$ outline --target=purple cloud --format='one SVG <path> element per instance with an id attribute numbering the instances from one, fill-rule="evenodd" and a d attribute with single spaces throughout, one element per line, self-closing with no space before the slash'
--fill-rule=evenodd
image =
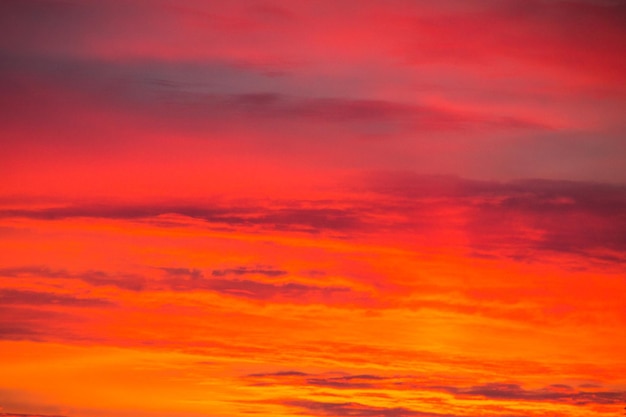
<path id="1" fill-rule="evenodd" d="M 422 412 L 402 407 L 388 408 L 370 406 L 354 402 L 335 403 L 306 400 L 286 400 L 281 403 L 285 405 L 304 409 L 309 413 L 315 416 L 332 416 L 341 417 L 345 416 L 362 417 L 455 417 L 450 414 L 445 414 Z"/>
<path id="2" fill-rule="evenodd" d="M 437 392 L 446 392 L 456 397 L 471 398 L 486 398 L 492 400 L 510 400 L 560 403 L 577 405 L 598 404 L 618 404 L 624 401 L 626 391 L 601 391 L 598 386 L 590 387 L 582 385 L 578 388 L 562 384 L 553 384 L 540 389 L 528 390 L 517 384 L 511 383 L 493 383 L 464 387 L 448 385 L 433 385 L 426 376 L 405 375 L 401 376 L 354 375 L 318 374 L 316 375 L 293 371 L 256 374 L 247 375 L 254 381 L 261 380 L 267 384 L 288 385 L 303 385 L 334 389 L 387 390 L 413 390 Z M 349 404 L 332 404 L 330 408 L 337 407 L 340 411 L 345 407 L 350 410 Z"/>
<path id="3" fill-rule="evenodd" d="M 54 269 L 43 266 L 21 266 L 19 267 L 0 268 L 0 277 L 16 278 L 29 277 L 37 277 L 55 279 L 63 278 L 70 279 L 77 279 L 94 286 L 112 286 L 127 290 L 136 291 L 140 291 L 146 288 L 147 282 L 143 277 L 131 274 L 113 274 L 102 271 L 91 270 L 80 272 L 72 272 L 62 269 Z"/>
<path id="4" fill-rule="evenodd" d="M 287 271 L 276 269 L 271 268 L 255 267 L 247 267 L 242 267 L 230 268 L 213 270 L 211 275 L 218 277 L 226 276 L 231 275 L 263 275 L 269 277 L 276 277 L 283 276 L 287 275 Z"/>
<path id="5" fill-rule="evenodd" d="M 10 289 L 0 289 L 0 303 L 6 305 L 49 305 L 69 307 L 108 307 L 115 304 L 107 299 L 93 298 L 83 298 L 72 295 L 24 290 Z"/>

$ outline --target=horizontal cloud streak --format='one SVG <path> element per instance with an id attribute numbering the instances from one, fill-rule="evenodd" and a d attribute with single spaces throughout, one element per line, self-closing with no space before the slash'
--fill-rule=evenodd
<path id="1" fill-rule="evenodd" d="M 26 414 L 6 413 L 0 413 L 0 417 L 66 417 L 64 416 L 59 415 L 37 414 Z"/>
<path id="2" fill-rule="evenodd" d="M 626 188 L 622 185 L 567 181 L 525 180 L 506 182 L 475 181 L 454 177 L 437 177 L 381 173 L 367 176 L 367 186 L 359 185 L 348 201 L 277 201 L 270 205 L 259 204 L 235 205 L 71 205 L 63 207 L 7 208 L 0 209 L 0 218 L 24 218 L 53 221 L 76 218 L 95 218 L 125 221 L 149 221 L 157 226 L 164 216 L 174 215 L 200 220 L 216 227 L 226 226 L 234 230 L 271 230 L 283 232 L 341 233 L 345 236 L 389 232 L 409 231 L 436 236 L 454 230 L 465 235 L 470 249 L 478 256 L 488 257 L 490 253 L 505 254 L 516 259 L 529 258 L 541 253 L 560 253 L 589 256 L 608 263 L 620 263 L 625 261 L 621 255 L 626 249 Z M 234 268 L 212 271 L 213 276 L 253 273 L 269 276 L 284 275 L 279 271 L 259 269 L 246 270 Z M 96 281 L 99 277 L 92 275 L 91 280 Z"/>
<path id="3" fill-rule="evenodd" d="M 355 214 L 348 210 L 322 207 L 318 208 L 282 208 L 266 209 L 262 207 L 237 207 L 217 208 L 202 206 L 169 206 L 72 206 L 37 210 L 7 209 L 0 211 L 0 218 L 19 217 L 46 220 L 59 220 L 71 218 L 101 218 L 121 220 L 138 220 L 155 218 L 164 215 L 175 214 L 214 223 L 237 227 L 265 226 L 279 230 L 289 230 L 311 232 L 334 230 L 338 231 L 356 229 L 362 222 Z"/>
<path id="4" fill-rule="evenodd" d="M 95 298 L 84 298 L 71 295 L 61 294 L 56 294 L 45 292 L 11 289 L 0 289 L 0 303 L 7 305 L 49 305 L 71 307 L 104 307 L 113 305 L 113 303 L 107 300 Z"/>
<path id="5" fill-rule="evenodd" d="M 56 143 L 69 145 L 88 130 L 81 122 L 65 117 L 67 112 L 55 106 L 63 104 L 74 112 L 90 111 L 109 115 L 110 125 L 106 129 L 115 131 L 124 129 L 130 118 L 134 128 L 149 131 L 155 138 L 160 130 L 184 135 L 207 136 L 212 143 L 220 138 L 213 131 L 241 131 L 241 122 L 257 124 L 257 130 L 276 137 L 275 132 L 287 132 L 290 137 L 302 129 L 310 130 L 310 145 L 330 134 L 343 142 L 333 141 L 334 145 L 342 148 L 349 145 L 351 137 L 371 136 L 391 140 L 396 137 L 422 133 L 453 132 L 458 133 L 513 130 L 552 131 L 555 127 L 548 121 L 531 117 L 463 110 L 425 103 L 365 98 L 347 94 L 338 98 L 329 92 L 328 96 L 302 95 L 300 87 L 291 81 L 279 82 L 256 71 L 243 69 L 227 62 L 179 64 L 175 66 L 168 61 L 127 62 L 59 61 L 46 58 L 27 60 L 16 55 L 0 67 L 0 80 L 4 80 L 7 92 L 0 104 L 6 110 L 6 128 L 25 118 L 37 121 L 38 125 L 63 131 L 65 135 L 56 135 Z M 35 142 L 43 138 L 38 135 L 22 139 Z M 49 141 L 53 135 L 49 131 L 45 140 Z M 96 141 L 99 132 L 91 132 Z M 242 91 L 242 85 L 249 89 Z"/>
<path id="6" fill-rule="evenodd" d="M 0 277 L 28 279 L 44 278 L 49 280 L 68 279 L 81 281 L 95 287 L 106 286 L 137 292 L 166 292 L 175 291 L 180 292 L 205 291 L 252 300 L 294 303 L 319 303 L 333 305 L 358 305 L 371 306 L 374 301 L 368 294 L 357 292 L 345 286 L 312 285 L 294 281 L 278 282 L 265 282 L 261 280 L 234 278 L 226 278 L 249 275 L 270 278 L 285 277 L 288 272 L 275 269 L 260 269 L 256 267 L 242 267 L 212 271 L 211 276 L 207 276 L 199 269 L 160 267 L 165 276 L 142 276 L 138 274 L 117 274 L 101 271 L 70 272 L 65 270 L 38 266 L 0 268 Z M 61 294 L 10 289 L 0 290 L 0 300 L 6 304 L 21 304 L 104 307 L 112 304 L 107 300 L 82 298 Z"/>
<path id="7" fill-rule="evenodd" d="M 308 386 L 340 390 L 372 390 L 386 392 L 410 390 L 414 391 L 445 392 L 460 398 L 481 398 L 498 401 L 522 401 L 558 403 L 580 405 L 599 404 L 614 405 L 623 402 L 626 391 L 602 391 L 600 387 L 595 386 L 591 389 L 577 388 L 562 384 L 554 384 L 538 389 L 528 390 L 517 384 L 507 383 L 492 383 L 467 387 L 434 385 L 429 375 L 417 376 L 401 376 L 355 375 L 311 374 L 295 371 L 284 371 L 275 373 L 253 374 L 246 376 L 253 381 L 262 381 L 266 385 Z"/>
<path id="8" fill-rule="evenodd" d="M 260 300 L 278 298 L 290 298 L 296 300 L 302 298 L 309 300 L 313 300 L 318 293 L 321 298 L 331 297 L 335 294 L 348 292 L 349 288 L 335 287 L 315 287 L 296 283 L 274 284 L 270 284 L 248 280 L 235 280 L 213 279 L 206 283 L 206 288 L 210 290 L 222 293 Z"/>
<path id="9" fill-rule="evenodd" d="M 611 404 L 615 405 L 623 403 L 626 391 L 583 391 L 575 389 L 567 385 L 551 385 L 541 389 L 535 390 L 526 390 L 516 384 L 492 383 L 463 389 L 452 387 L 443 388 L 444 391 L 451 393 L 457 396 L 477 396 L 490 399 L 497 400 L 530 401 L 545 401 L 579 405 L 596 404 Z"/>
<path id="10" fill-rule="evenodd" d="M 145 288 L 146 284 L 145 279 L 140 276 L 128 274 L 112 274 L 102 271 L 95 271 L 95 270 L 79 272 L 71 272 L 61 269 L 54 269 L 43 266 L 22 266 L 20 267 L 0 268 L 0 277 L 19 278 L 37 278 L 60 279 L 77 279 L 94 286 L 112 286 L 127 290 L 139 291 Z"/>
<path id="11" fill-rule="evenodd" d="M 455 417 L 450 414 L 429 413 L 417 411 L 402 407 L 389 408 L 370 406 L 354 402 L 336 403 L 306 400 L 287 400 L 282 403 L 289 406 L 302 408 L 306 410 L 314 416 L 347 416 L 370 417 Z"/>
<path id="12" fill-rule="evenodd" d="M 256 267 L 239 267 L 235 268 L 221 269 L 213 270 L 210 275 L 216 276 L 239 275 L 263 275 L 269 277 L 277 277 L 287 275 L 287 271 L 280 270 L 276 269 Z"/>

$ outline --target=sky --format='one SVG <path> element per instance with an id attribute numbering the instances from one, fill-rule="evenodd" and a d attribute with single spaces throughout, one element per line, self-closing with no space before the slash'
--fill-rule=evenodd
<path id="1" fill-rule="evenodd" d="M 622 0 L 108 0 L 0 0 L 0 417 L 345 417 L 610 417 L 623 415 L 626 399 L 626 6 Z"/>

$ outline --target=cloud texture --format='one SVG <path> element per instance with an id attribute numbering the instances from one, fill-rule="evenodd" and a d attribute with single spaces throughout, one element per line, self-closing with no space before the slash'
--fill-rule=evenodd
<path id="1" fill-rule="evenodd" d="M 606 0 L 241 0 L 223 1 L 189 0 L 4 0 L 0 8 L 0 417 L 234 417 L 243 416 L 604 417 L 620 414 L 625 401 L 626 249 L 626 62 L 625 2 Z"/>

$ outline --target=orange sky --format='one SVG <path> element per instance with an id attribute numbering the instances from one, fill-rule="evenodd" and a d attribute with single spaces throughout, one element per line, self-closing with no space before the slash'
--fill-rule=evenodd
<path id="1" fill-rule="evenodd" d="M 233 417 L 237 416 L 478 417 L 605 417 L 621 415 L 626 404 L 626 141 L 625 4 L 606 0 L 417 0 L 189 1 L 151 0 L 8 0 L 0 6 L 0 417 Z"/>

